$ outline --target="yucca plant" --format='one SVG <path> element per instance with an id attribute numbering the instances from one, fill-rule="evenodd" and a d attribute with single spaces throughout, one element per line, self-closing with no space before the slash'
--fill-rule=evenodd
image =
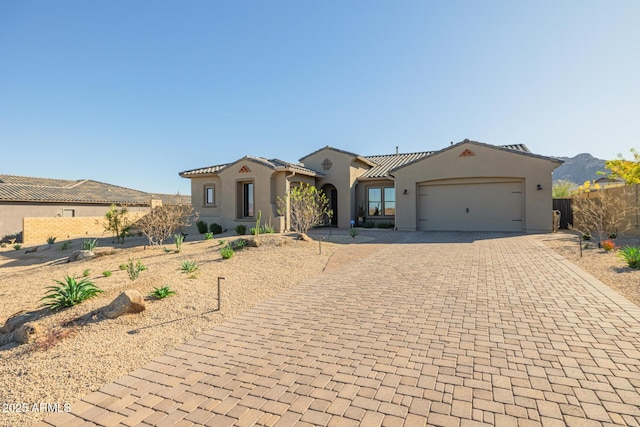
<path id="1" fill-rule="evenodd" d="M 93 251 L 97 245 L 97 239 L 92 239 L 94 240 L 89 239 L 85 239 L 82 244 L 82 249 L 84 250 Z"/>
<path id="2" fill-rule="evenodd" d="M 640 247 L 626 246 L 619 251 L 619 256 L 624 259 L 628 266 L 632 268 L 640 268 Z"/>
<path id="3" fill-rule="evenodd" d="M 158 288 L 154 287 L 154 291 L 152 291 L 149 295 L 158 299 L 162 299 L 170 296 L 175 294 L 176 292 L 172 290 L 171 290 L 169 286 L 164 286 L 160 288 Z"/>
<path id="4" fill-rule="evenodd" d="M 174 242 L 176 246 L 176 253 L 180 253 L 181 251 L 181 247 L 183 243 L 184 239 L 185 236 L 183 234 L 179 233 L 174 235 Z"/>
<path id="5" fill-rule="evenodd" d="M 50 236 L 47 239 L 47 243 L 50 244 L 54 244 L 56 239 L 56 237 Z"/>
<path id="6" fill-rule="evenodd" d="M 193 273 L 197 271 L 198 267 L 196 261 L 184 261 L 181 266 L 180 270 L 185 273 Z"/>
<path id="7" fill-rule="evenodd" d="M 41 299 L 43 307 L 48 307 L 55 310 L 76 305 L 86 300 L 94 297 L 103 292 L 100 288 L 87 279 L 77 281 L 75 277 L 66 275 L 63 281 L 53 280 L 59 285 L 46 287 L 48 290 L 45 296 Z"/>

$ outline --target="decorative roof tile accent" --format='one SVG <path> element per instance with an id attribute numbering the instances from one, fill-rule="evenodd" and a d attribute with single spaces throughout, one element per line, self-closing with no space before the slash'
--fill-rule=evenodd
<path id="1" fill-rule="evenodd" d="M 68 180 L 28 177 L 8 175 L 0 175 L 0 201 L 23 202 L 64 203 L 118 204 L 139 205 L 148 206 L 152 199 L 159 199 L 168 204 L 183 204 L 187 205 L 191 203 L 189 196 L 162 194 L 153 194 L 91 180 Z"/>
<path id="2" fill-rule="evenodd" d="M 245 156 L 243 158 L 231 163 L 212 166 L 180 172 L 179 175 L 184 178 L 190 178 L 202 175 L 216 175 L 225 169 L 242 160 L 247 160 L 258 163 L 275 170 L 293 171 L 312 176 L 323 176 L 323 174 L 305 167 L 301 164 L 296 164 L 284 161 L 276 158 L 272 159 L 266 159 L 261 157 Z"/>

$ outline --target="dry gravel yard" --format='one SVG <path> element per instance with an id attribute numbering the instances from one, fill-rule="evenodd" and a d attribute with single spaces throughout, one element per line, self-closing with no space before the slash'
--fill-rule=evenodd
<path id="1" fill-rule="evenodd" d="M 25 253 L 26 247 L 18 251 L 8 248 L 0 249 L 0 327 L 9 316 L 22 310 L 37 310 L 46 287 L 68 275 L 82 277 L 84 270 L 89 269 L 89 278 L 105 292 L 98 297 L 71 308 L 54 313 L 44 309 L 41 320 L 45 330 L 56 330 L 69 336 L 63 339 L 50 338 L 53 347 L 42 349 L 48 340 L 42 339 L 19 346 L 0 335 L 0 404 L 27 404 L 31 407 L 35 403 L 72 403 L 84 395 L 139 367 L 211 327 L 239 314 L 308 277 L 319 274 L 339 245 L 323 241 L 321 256 L 318 243 L 299 241 L 287 236 L 269 235 L 260 237 L 263 243 L 260 247 L 243 249 L 226 261 L 219 254 L 219 239 L 234 240 L 235 236 L 189 242 L 189 235 L 180 253 L 166 253 L 161 249 L 144 248 L 145 239 L 136 237 L 129 240 L 124 248 L 112 244 L 110 239 L 102 239 L 95 252 L 101 256 L 90 260 L 67 263 L 66 258 L 72 250 L 81 248 L 81 241 L 74 241 L 71 250 L 61 251 L 62 241 L 44 252 Z M 145 312 L 110 320 L 73 321 L 104 306 L 126 289 L 137 289 L 144 295 L 167 284 L 178 293 L 164 300 L 148 299 Z M 47 414 L 30 412 L 25 414 L 0 413 L 0 426 L 28 426 Z M 119 270 L 119 265 L 131 259 L 141 261 L 147 268 L 135 282 L 130 280 L 126 271 Z M 195 260 L 199 266 L 197 278 L 190 279 L 178 269 L 186 260 Z M 222 310 L 217 312 L 217 290 L 216 281 L 218 276 L 227 277 L 222 283 Z M 111 277 L 103 277 L 102 271 L 113 271 Z M 75 326 L 61 327 L 70 320 Z M 166 244 L 167 249 L 175 249 L 174 244 Z"/>
<path id="2" fill-rule="evenodd" d="M 558 233 L 542 235 L 539 238 L 543 243 L 555 251 L 595 277 L 625 297 L 636 305 L 640 306 L 640 270 L 629 268 L 623 259 L 619 257 L 616 250 L 606 252 L 602 249 L 598 248 L 597 241 L 589 241 L 587 249 L 583 249 L 581 258 L 578 234 L 564 231 Z M 640 246 L 640 238 L 636 236 L 620 236 L 615 242 L 616 246 L 623 247 L 628 245 L 635 246 Z"/>
<path id="3" fill-rule="evenodd" d="M 242 249 L 231 260 L 222 260 L 219 254 L 219 239 L 234 240 L 236 236 L 225 236 L 211 240 L 190 241 L 190 235 L 179 253 L 165 253 L 162 249 L 145 247 L 146 238 L 131 238 L 124 247 L 112 244 L 110 239 L 101 239 L 96 251 L 100 256 L 91 260 L 67 263 L 66 258 L 72 250 L 61 251 L 62 241 L 43 252 L 25 253 L 26 247 L 18 251 L 8 248 L 0 249 L 0 327 L 10 315 L 23 310 L 37 310 L 46 287 L 68 275 L 80 276 L 88 269 L 90 279 L 106 292 L 73 308 L 54 313 L 41 309 L 43 329 L 70 335 L 62 339 L 52 336 L 19 346 L 0 335 L 0 404 L 34 404 L 47 403 L 72 404 L 82 396 L 123 375 L 136 369 L 201 332 L 229 319 L 309 277 L 319 274 L 330 259 L 343 245 L 323 241 L 320 255 L 318 242 L 301 242 L 286 236 L 264 236 L 261 247 Z M 606 253 L 594 243 L 580 256 L 577 235 L 562 232 L 534 237 L 596 277 L 636 304 L 640 305 L 640 271 L 629 269 L 614 252 Z M 125 289 L 137 289 L 145 296 L 155 287 L 170 285 L 178 294 L 163 300 L 147 300 L 147 309 L 141 314 L 124 316 L 116 319 L 97 321 L 85 315 L 106 305 Z M 27 426 L 47 415 L 31 411 L 25 414 L 0 413 L 0 426 Z M 117 267 L 130 259 L 140 260 L 147 268 L 135 282 Z M 330 268 L 339 268 L 377 245 L 365 245 L 349 255 L 333 257 Z M 198 277 L 191 279 L 179 271 L 180 264 L 193 259 L 199 266 Z M 227 277 L 222 283 L 222 311 L 216 311 L 216 279 L 219 275 Z M 363 235 L 354 240 L 347 236 L 333 236 L 332 242 L 359 243 L 374 240 Z M 618 245 L 640 245 L 640 238 L 617 240 Z M 79 249 L 82 241 L 74 241 L 72 249 Z M 113 272 L 109 278 L 101 275 L 106 269 Z M 169 249 L 176 248 L 172 243 L 165 246 Z M 71 327 L 62 326 L 71 321 Z"/>

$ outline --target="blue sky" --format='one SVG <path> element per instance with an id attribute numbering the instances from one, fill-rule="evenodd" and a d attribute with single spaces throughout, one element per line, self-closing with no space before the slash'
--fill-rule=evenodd
<path id="1" fill-rule="evenodd" d="M 188 1 L 0 1 L 0 173 L 66 179 L 91 179 L 151 192 L 189 194 L 189 181 L 178 176 L 181 171 L 235 160 L 247 154 L 293 161 L 327 144 L 364 155 L 392 153 L 398 145 L 401 152 L 437 150 L 467 138 L 497 145 L 523 143 L 538 155 L 571 156 L 587 151 L 599 158 L 612 158 L 639 146 L 640 126 L 640 2 L 635 0 L 477 1 Z"/>

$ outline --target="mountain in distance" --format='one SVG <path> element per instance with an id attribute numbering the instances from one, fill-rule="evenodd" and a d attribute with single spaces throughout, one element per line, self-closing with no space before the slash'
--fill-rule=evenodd
<path id="1" fill-rule="evenodd" d="M 590 154 L 586 153 L 582 153 L 570 158 L 566 157 L 556 157 L 564 162 L 562 165 L 555 169 L 552 176 L 554 182 L 561 180 L 569 181 L 581 185 L 587 180 L 591 181 L 603 177 L 597 174 L 598 171 L 606 171 L 605 166 L 605 160 L 599 159 L 594 157 Z"/>

